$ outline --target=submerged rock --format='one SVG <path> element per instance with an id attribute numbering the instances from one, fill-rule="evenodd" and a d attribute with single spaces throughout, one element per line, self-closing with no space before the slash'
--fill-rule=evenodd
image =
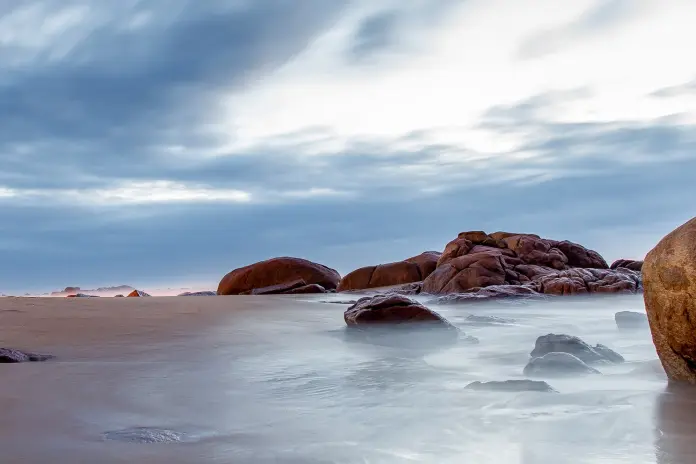
<path id="1" fill-rule="evenodd" d="M 487 326 L 491 326 L 508 325 L 516 322 L 512 319 L 507 319 L 494 316 L 469 315 L 464 322 L 470 325 Z"/>
<path id="2" fill-rule="evenodd" d="M 531 359 L 525 367 L 523 371 L 524 375 L 532 377 L 561 376 L 584 374 L 600 374 L 599 371 L 589 366 L 576 356 L 563 352 L 552 352 L 539 357 Z"/>
<path id="3" fill-rule="evenodd" d="M 578 337 L 562 334 L 548 334 L 537 338 L 534 348 L 530 354 L 532 358 L 540 357 L 553 352 L 559 352 L 568 353 L 573 355 L 586 363 L 603 362 L 619 363 L 624 362 L 624 358 L 614 351 L 603 345 L 599 344 L 594 347 L 591 346 Z"/>
<path id="4" fill-rule="evenodd" d="M 328 290 L 336 289 L 341 279 L 337 271 L 326 266 L 303 259 L 291 257 L 278 257 L 256 263 L 231 271 L 221 279 L 217 291 L 218 295 L 236 295 L 262 288 L 286 284 L 300 280 L 304 281 L 306 285 L 317 284 Z"/>
<path id="5" fill-rule="evenodd" d="M 109 440 L 136 443 L 162 443 L 177 443 L 183 441 L 186 436 L 182 433 L 166 429 L 150 427 L 134 427 L 134 428 L 105 432 L 103 436 Z"/>
<path id="6" fill-rule="evenodd" d="M 9 348 L 0 348 L 0 363 L 10 363 L 33 362 L 38 362 L 45 361 L 55 358 L 51 355 L 37 354 L 28 352 L 24 352 L 17 350 Z"/>
<path id="7" fill-rule="evenodd" d="M 547 383 L 548 382 L 543 381 L 526 380 L 517 380 L 495 381 L 484 382 L 476 381 L 471 383 L 465 387 L 465 389 L 503 392 L 523 392 L 527 391 L 542 392 L 558 392 Z"/>
<path id="8" fill-rule="evenodd" d="M 456 304 L 478 302 L 492 300 L 530 298 L 543 298 L 545 295 L 538 293 L 533 285 L 492 285 L 487 287 L 470 289 L 463 293 L 457 293 L 445 295 L 428 301 L 429 304 Z"/>
<path id="9" fill-rule="evenodd" d="M 78 294 L 73 294 L 65 296 L 68 298 L 96 298 L 100 297 L 96 295 L 92 295 L 81 293 L 76 293 Z"/>
<path id="10" fill-rule="evenodd" d="M 644 298 L 651 331 L 656 350 L 669 379 L 675 381 L 685 381 L 696 385 L 696 218 L 693 218 L 667 235 L 647 254 L 642 269 L 644 280 Z"/>
<path id="11" fill-rule="evenodd" d="M 648 319 L 646 314 L 638 312 L 630 311 L 620 311 L 615 314 L 615 320 L 616 324 L 619 329 L 634 329 L 639 328 L 648 327 Z"/>
<path id="12" fill-rule="evenodd" d="M 381 324 L 385 323 L 394 324 L 417 322 L 429 322 L 451 326 L 443 317 L 416 301 L 402 295 L 390 294 L 361 298 L 344 312 L 344 320 L 348 326 L 359 325 Z"/>

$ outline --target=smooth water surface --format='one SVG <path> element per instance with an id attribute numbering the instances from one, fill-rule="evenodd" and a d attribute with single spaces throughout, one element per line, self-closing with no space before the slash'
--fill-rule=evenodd
<path id="1" fill-rule="evenodd" d="M 4 421 L 0 442 L 4 462 L 270 463 L 431 463 L 436 464 L 631 463 L 689 464 L 696 461 L 691 423 L 696 422 L 696 393 L 669 392 L 647 329 L 617 330 L 613 313 L 622 310 L 644 311 L 640 295 L 595 299 L 555 299 L 550 302 L 507 302 L 494 304 L 432 307 L 481 342 L 475 345 L 464 340 L 448 349 L 416 350 L 353 341 L 346 335 L 341 314 L 347 305 L 317 303 L 318 297 L 308 297 L 301 310 L 283 308 L 282 298 L 274 309 L 230 312 L 221 325 L 166 343 L 157 343 L 120 355 L 116 345 L 108 356 L 85 353 L 51 363 L 2 366 L 5 395 L 0 398 Z M 537 337 L 551 332 L 578 335 L 590 344 L 603 343 L 625 356 L 627 363 L 600 367 L 601 375 L 547 380 L 560 393 L 471 391 L 463 388 L 472 381 L 519 379 Z M 133 427 L 155 427 L 182 439 L 166 443 L 107 440 L 103 434 Z M 470 314 L 498 316 L 515 322 L 490 326 L 465 324 Z"/>

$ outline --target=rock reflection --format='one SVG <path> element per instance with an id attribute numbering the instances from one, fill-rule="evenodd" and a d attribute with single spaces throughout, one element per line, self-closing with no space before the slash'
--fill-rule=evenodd
<path id="1" fill-rule="evenodd" d="M 657 400 L 656 411 L 656 464 L 691 464 L 696 463 L 696 386 L 685 384 L 674 384 L 667 387 Z"/>

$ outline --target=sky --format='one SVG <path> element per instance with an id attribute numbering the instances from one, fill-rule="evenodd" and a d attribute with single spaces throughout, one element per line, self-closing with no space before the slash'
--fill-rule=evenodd
<path id="1" fill-rule="evenodd" d="M 0 201 L 0 293 L 51 291 L 68 286 L 93 287 L 124 284 L 140 287 L 200 285 L 215 289 L 220 278 L 231 269 L 275 256 L 296 256 L 318 261 L 346 273 L 358 267 L 403 259 L 427 250 L 440 250 L 462 230 L 531 232 L 553 239 L 569 239 L 599 251 L 607 259 L 640 258 L 669 231 L 696 215 L 696 61 L 692 60 L 696 3 L 692 0 L 213 0 L 0 0 Z"/>

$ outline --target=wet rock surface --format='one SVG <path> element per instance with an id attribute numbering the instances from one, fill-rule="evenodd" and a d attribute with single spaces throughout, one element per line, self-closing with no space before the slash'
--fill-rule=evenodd
<path id="1" fill-rule="evenodd" d="M 593 363 L 602 362 L 619 363 L 624 362 L 623 357 L 614 351 L 603 345 L 599 344 L 594 347 L 591 346 L 578 337 L 562 334 L 548 334 L 540 337 L 536 340 L 535 347 L 529 355 L 534 358 L 545 356 L 550 353 L 568 353 L 580 359 L 585 363 Z"/>
<path id="2" fill-rule="evenodd" d="M 54 358 L 54 356 L 50 355 L 31 353 L 9 348 L 0 348 L 0 363 L 11 363 L 34 362 L 40 362 L 49 360 Z"/>
<path id="3" fill-rule="evenodd" d="M 529 380 L 526 379 L 522 380 L 517 380 L 495 381 L 483 382 L 477 381 L 469 384 L 465 388 L 470 390 L 504 392 L 543 392 L 556 393 L 557 391 L 550 386 L 547 382 L 543 381 Z"/>
<path id="4" fill-rule="evenodd" d="M 418 302 L 403 295 L 387 294 L 361 298 L 344 312 L 344 319 L 347 325 L 351 326 L 358 325 L 411 323 L 418 322 L 426 322 L 452 326 L 443 317 Z"/>
<path id="5" fill-rule="evenodd" d="M 126 429 L 104 432 L 103 437 L 108 440 L 133 443 L 148 444 L 157 444 L 178 443 L 186 441 L 186 434 L 168 429 L 151 427 L 136 427 Z"/>
<path id="6" fill-rule="evenodd" d="M 481 326 L 500 326 L 513 324 L 515 321 L 512 319 L 503 318 L 494 316 L 480 315 L 470 315 L 466 318 L 464 323 L 468 325 Z"/>
<path id="7" fill-rule="evenodd" d="M 523 374 L 530 377 L 540 377 L 569 376 L 583 374 L 601 374 L 598 370 L 589 366 L 576 356 L 563 352 L 551 352 L 543 356 L 534 358 L 530 360 L 523 370 Z"/>
<path id="8" fill-rule="evenodd" d="M 521 299 L 544 298 L 545 296 L 537 291 L 534 285 L 494 285 L 487 287 L 470 289 L 463 293 L 457 293 L 445 295 L 427 301 L 428 304 L 439 304 L 441 305 L 452 304 L 477 303 L 482 301 L 486 301 L 506 299 Z"/>

